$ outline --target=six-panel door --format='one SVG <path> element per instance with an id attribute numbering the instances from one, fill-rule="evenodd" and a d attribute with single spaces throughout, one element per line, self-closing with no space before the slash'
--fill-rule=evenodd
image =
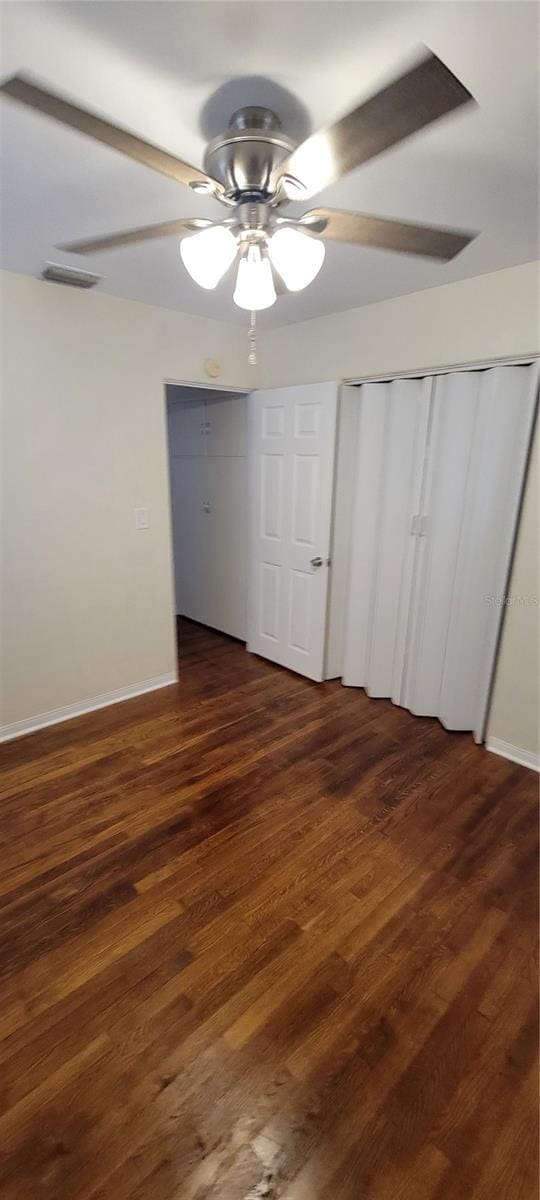
<path id="1" fill-rule="evenodd" d="M 337 389 L 334 382 L 257 392 L 249 397 L 249 494 L 250 516 L 248 620 L 248 649 L 318 681 L 323 678 L 333 484 Z"/>

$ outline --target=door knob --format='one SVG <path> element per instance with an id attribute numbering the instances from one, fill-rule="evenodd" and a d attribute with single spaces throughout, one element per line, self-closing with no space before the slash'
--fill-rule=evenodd
<path id="1" fill-rule="evenodd" d="M 316 556 L 310 560 L 311 565 L 316 568 L 317 568 L 323 565 L 323 560 L 320 556 Z"/>

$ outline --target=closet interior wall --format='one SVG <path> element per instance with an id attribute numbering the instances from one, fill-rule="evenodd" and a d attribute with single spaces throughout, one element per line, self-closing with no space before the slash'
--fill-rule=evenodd
<path id="1" fill-rule="evenodd" d="M 179 389 L 168 388 L 168 423 L 174 568 L 177 613 L 227 633 L 242 640 L 246 640 L 247 514 L 247 401 L 245 395 L 201 393 L 175 400 L 170 398 L 170 393 L 178 394 Z"/>

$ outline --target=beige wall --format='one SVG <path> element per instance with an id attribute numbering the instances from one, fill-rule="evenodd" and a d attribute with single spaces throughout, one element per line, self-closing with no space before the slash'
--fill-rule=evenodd
<path id="1" fill-rule="evenodd" d="M 272 387 L 301 382 L 351 379 L 380 374 L 417 370 L 532 353 L 539 348 L 538 283 L 538 263 L 531 263 L 336 314 L 271 331 L 263 335 L 261 355 L 261 386 Z"/>
<path id="2" fill-rule="evenodd" d="M 333 379 L 352 379 L 540 353 L 539 290 L 539 263 L 531 263 L 269 332 L 262 338 L 261 387 Z M 506 607 L 500 660 L 494 688 L 488 734 L 530 754 L 538 755 L 538 610 L 533 603 Z M 511 593 L 538 596 L 537 495 L 532 481 L 524 500 Z"/>
<path id="3" fill-rule="evenodd" d="M 245 330 L 92 292 L 79 292 L 2 271 L 0 275 L 1 335 L 0 398 L 3 410 L 2 667 L 3 724 L 27 720 L 43 713 L 168 674 L 175 670 L 167 463 L 163 379 L 205 383 L 204 359 L 214 357 L 222 363 L 221 386 L 248 387 L 257 382 L 246 362 Z M 537 264 L 526 265 L 262 334 L 261 386 L 381 374 L 533 353 L 539 349 Z M 537 610 L 532 604 L 507 607 L 489 734 L 530 751 L 534 750 Z M 524 507 L 511 592 L 537 594 L 534 487 L 530 486 Z M 136 534 L 132 509 L 142 504 L 151 507 L 151 529 Z"/>
<path id="4" fill-rule="evenodd" d="M 244 330 L 91 292 L 77 291 L 2 271 L 0 282 L 0 396 L 3 416 L 2 643 L 2 726 L 24 720 L 175 672 L 164 378 L 205 383 L 204 360 L 210 356 L 222 362 L 220 385 L 245 386 L 253 381 L 247 362 Z M 150 529 L 139 533 L 134 528 L 134 507 L 150 507 Z"/>
<path id="5" fill-rule="evenodd" d="M 488 729 L 488 740 L 496 739 L 518 748 L 533 756 L 538 756 L 540 751 L 539 738 L 539 581 L 538 558 L 539 534 L 539 432 L 537 427 L 530 463 L 522 515 L 507 598 L 509 602 L 504 623 Z"/>

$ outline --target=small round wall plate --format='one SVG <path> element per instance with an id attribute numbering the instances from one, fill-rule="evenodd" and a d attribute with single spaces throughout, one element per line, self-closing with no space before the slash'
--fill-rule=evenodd
<path id="1" fill-rule="evenodd" d="M 209 358 L 204 361 L 204 368 L 208 377 L 213 378 L 219 377 L 221 373 L 221 364 L 215 359 Z"/>

